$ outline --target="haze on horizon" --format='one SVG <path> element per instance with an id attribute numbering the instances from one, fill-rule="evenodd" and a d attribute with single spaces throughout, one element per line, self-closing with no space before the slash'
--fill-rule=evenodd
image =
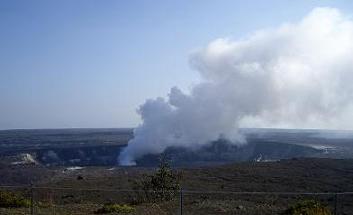
<path id="1" fill-rule="evenodd" d="M 37 1 L 3 0 L 0 5 L 0 129 L 30 128 L 113 127 L 134 127 L 142 122 L 135 110 L 147 99 L 166 96 L 173 86 L 187 93 L 201 81 L 203 75 L 215 79 L 206 72 L 201 75 L 188 65 L 191 54 L 205 47 L 232 47 L 232 41 L 241 41 L 260 29 L 269 29 L 288 23 L 296 23 L 317 7 L 335 8 L 348 17 L 352 16 L 353 3 L 349 1 L 246 1 L 189 1 L 104 1 Z M 262 126 L 261 122 L 254 120 L 249 125 Z M 171 94 L 180 96 L 174 87 Z M 207 57 L 203 56 L 198 60 L 203 61 Z M 330 128 L 325 125 L 316 127 Z M 350 120 L 353 113 L 345 120 Z M 289 126 L 282 123 L 280 127 Z"/>

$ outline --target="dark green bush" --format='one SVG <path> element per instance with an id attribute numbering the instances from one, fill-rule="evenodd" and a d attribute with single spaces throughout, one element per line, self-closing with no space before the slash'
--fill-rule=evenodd
<path id="1" fill-rule="evenodd" d="M 163 156 L 160 160 L 159 168 L 154 174 L 150 175 L 145 175 L 141 180 L 135 181 L 133 186 L 136 191 L 138 198 L 134 203 L 148 202 L 167 201 L 174 199 L 177 195 L 180 189 L 180 185 L 179 183 L 180 179 L 180 175 L 172 170 L 170 166 L 168 161 Z M 141 191 L 143 191 L 143 195 L 141 195 Z"/>
<path id="2" fill-rule="evenodd" d="M 18 194 L 12 193 L 14 192 L 4 191 L 0 191 L 0 207 L 7 208 L 12 208 L 25 207 L 29 207 L 30 205 L 30 200 L 27 199 Z"/>
<path id="3" fill-rule="evenodd" d="M 325 206 L 322 205 L 319 201 L 311 200 L 302 200 L 291 206 L 286 210 L 284 214 L 287 215 L 332 215 L 332 214 L 329 208 Z"/>
<path id="4" fill-rule="evenodd" d="M 124 205 L 116 204 L 108 203 L 110 204 L 107 204 L 103 205 L 103 207 L 99 209 L 94 213 L 99 214 L 114 213 L 118 213 L 127 214 L 132 213 L 136 210 L 133 207 L 125 204 Z"/>

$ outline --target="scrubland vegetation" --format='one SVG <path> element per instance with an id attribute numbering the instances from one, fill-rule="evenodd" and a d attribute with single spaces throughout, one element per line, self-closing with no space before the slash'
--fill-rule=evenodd
<path id="1" fill-rule="evenodd" d="M 352 206 L 353 195 L 341 195 L 337 197 L 331 194 L 324 195 L 282 195 L 266 193 L 276 191 L 310 192 L 341 192 L 347 189 L 351 189 L 353 177 L 350 175 L 352 171 L 352 161 L 346 160 L 314 159 L 296 159 L 270 163 L 248 163 L 228 165 L 216 167 L 185 169 L 172 169 L 167 162 L 161 162 L 159 168 L 153 169 L 128 168 L 106 171 L 94 169 L 82 170 L 56 175 L 49 181 L 44 180 L 39 186 L 51 187 L 34 189 L 34 212 L 38 215 L 48 215 L 52 214 L 61 215 L 112 214 L 177 214 L 180 210 L 181 201 L 184 214 L 241 214 L 246 215 L 269 214 L 292 215 L 327 215 L 334 214 L 335 209 L 339 214 L 352 214 L 353 204 Z M 1 199 L 0 214 L 12 215 L 23 214 L 30 214 L 31 195 L 30 190 L 1 191 Z M 263 191 L 261 194 L 241 193 L 239 192 Z M 180 198 L 180 187 L 184 188 L 182 200 Z M 319 177 L 324 173 L 326 177 Z"/>

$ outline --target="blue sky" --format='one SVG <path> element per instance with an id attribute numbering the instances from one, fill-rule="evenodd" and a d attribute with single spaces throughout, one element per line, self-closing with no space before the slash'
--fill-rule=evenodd
<path id="1" fill-rule="evenodd" d="M 27 128 L 111 127 L 134 127 L 141 121 L 134 110 L 147 99 L 166 95 L 171 87 L 177 86 L 186 91 L 199 80 L 198 73 L 189 68 L 188 59 L 191 51 L 204 46 L 213 40 L 221 37 L 240 38 L 258 29 L 276 26 L 285 22 L 297 21 L 315 7 L 328 6 L 337 8 L 348 14 L 353 14 L 353 1 L 327 0 L 313 1 L 305 0 L 251 1 L 219 0 L 215 1 L 195 0 L 161 1 L 125 0 L 106 1 L 75 0 L 52 1 L 0 0 L 0 129 Z"/>

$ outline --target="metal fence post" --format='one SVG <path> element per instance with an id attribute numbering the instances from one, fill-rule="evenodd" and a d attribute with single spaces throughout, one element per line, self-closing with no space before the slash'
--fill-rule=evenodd
<path id="1" fill-rule="evenodd" d="M 338 215 L 338 206 L 337 208 L 338 200 L 338 195 L 339 194 L 335 193 L 334 200 L 335 201 L 334 206 L 334 215 Z"/>
<path id="2" fill-rule="evenodd" d="M 30 207 L 30 211 L 31 215 L 34 215 L 34 194 L 33 185 L 31 182 L 31 191 L 29 192 L 31 192 Z"/>
<path id="3" fill-rule="evenodd" d="M 179 194 L 180 200 L 179 199 L 180 208 L 180 215 L 184 214 L 183 213 L 183 191 L 181 187 L 180 192 L 180 196 Z"/>

